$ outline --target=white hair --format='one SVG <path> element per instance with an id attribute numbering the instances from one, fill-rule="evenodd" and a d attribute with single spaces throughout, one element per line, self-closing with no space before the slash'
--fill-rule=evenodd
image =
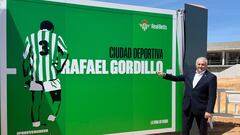
<path id="1" fill-rule="evenodd" d="M 196 65 L 199 60 L 203 60 L 206 64 L 207 65 L 208 65 L 208 61 L 206 57 L 198 57 L 196 60 Z"/>

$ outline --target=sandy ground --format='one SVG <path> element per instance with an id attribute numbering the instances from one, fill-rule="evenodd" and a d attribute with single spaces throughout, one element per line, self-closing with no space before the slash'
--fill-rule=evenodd
<path id="1" fill-rule="evenodd" d="M 215 116 L 214 119 L 214 129 L 210 129 L 209 132 L 210 135 L 240 135 L 240 118 L 225 117 Z M 219 78 L 218 81 L 218 89 L 229 89 L 235 91 L 240 91 L 240 78 Z M 226 95 L 223 91 L 221 94 L 220 105 L 220 112 L 223 113 L 224 113 L 226 109 L 225 105 L 226 101 Z M 235 113 L 234 112 L 234 108 L 235 108 L 234 104 L 229 104 L 228 108 L 228 112 L 231 114 Z M 217 112 L 217 104 L 216 102 L 215 108 L 215 112 Z M 239 110 L 238 108 L 238 112 L 240 115 L 240 109 Z M 239 108 L 240 106 L 238 106 Z"/>
<path id="2" fill-rule="evenodd" d="M 235 118 L 223 117 L 215 116 L 214 119 L 214 128 L 212 129 L 209 128 L 208 131 L 208 135 L 240 135 L 240 120 L 239 118 Z M 158 134 L 161 135 L 181 135 L 181 133 L 166 133 L 164 134 Z"/>
<path id="3" fill-rule="evenodd" d="M 220 116 L 214 116 L 213 119 L 214 128 L 212 129 L 209 128 L 208 130 L 208 134 L 211 135 L 240 135 L 240 118 L 234 118 L 230 116 L 224 116 L 225 111 L 226 109 L 225 105 L 226 101 L 226 94 L 223 92 L 221 92 L 220 105 Z M 219 78 L 218 81 L 218 89 L 224 89 L 229 90 L 240 91 L 240 77 L 238 78 Z M 228 112 L 229 114 L 233 114 L 234 112 L 234 104 L 229 104 L 228 108 Z M 164 134 L 160 134 L 163 135 L 181 135 L 181 133 L 166 133 Z M 216 100 L 215 111 L 216 112 L 218 111 L 218 107 L 217 102 Z M 238 113 L 240 114 L 240 104 L 239 107 Z M 218 96 L 217 98 L 219 98 Z"/>
<path id="4" fill-rule="evenodd" d="M 215 117 L 214 120 L 214 127 L 213 129 L 209 129 L 209 135 L 240 135 L 240 119 L 238 118 L 221 117 Z"/>

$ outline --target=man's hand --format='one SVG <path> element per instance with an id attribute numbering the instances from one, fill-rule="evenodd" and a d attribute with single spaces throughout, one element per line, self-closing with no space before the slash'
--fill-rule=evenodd
<path id="1" fill-rule="evenodd" d="M 161 71 L 157 71 L 157 74 L 160 76 L 165 77 L 166 73 L 165 73 Z"/>
<path id="2" fill-rule="evenodd" d="M 205 113 L 204 118 L 207 119 L 211 129 L 213 129 L 212 115 L 210 113 L 206 112 Z"/>
<path id="3" fill-rule="evenodd" d="M 30 82 L 32 81 L 28 80 L 27 80 L 24 85 L 25 90 L 26 89 L 29 89 L 30 85 Z"/>
<path id="4" fill-rule="evenodd" d="M 210 113 L 206 112 L 205 113 L 204 118 L 207 119 L 213 118 L 212 117 L 212 115 Z"/>

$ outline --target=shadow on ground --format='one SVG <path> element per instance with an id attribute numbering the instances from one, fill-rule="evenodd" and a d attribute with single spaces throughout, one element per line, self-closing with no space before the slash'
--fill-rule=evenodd
<path id="1" fill-rule="evenodd" d="M 239 123 L 225 122 L 214 122 L 214 128 L 212 129 L 209 128 L 208 131 L 208 135 L 218 135 L 227 134 L 225 135 L 232 134 L 239 134 L 239 131 L 235 131 L 231 129 L 234 129 L 236 127 L 240 127 L 240 124 Z M 181 133 L 163 133 L 161 134 L 155 134 L 158 135 L 181 135 Z"/>
<path id="2" fill-rule="evenodd" d="M 237 131 L 231 131 L 232 129 L 236 127 L 239 127 L 240 125 L 239 123 L 225 122 L 214 122 L 214 127 L 213 129 L 209 129 L 208 131 L 209 135 L 221 135 L 225 133 L 229 133 L 230 134 L 232 132 L 233 133 Z"/>

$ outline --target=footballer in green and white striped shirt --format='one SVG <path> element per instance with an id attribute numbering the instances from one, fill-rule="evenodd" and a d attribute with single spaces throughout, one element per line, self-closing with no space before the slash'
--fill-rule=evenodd
<path id="1" fill-rule="evenodd" d="M 29 78 L 26 84 L 29 86 L 30 91 L 32 91 L 32 97 L 33 101 L 32 108 L 32 121 L 33 127 L 40 127 L 39 114 L 40 105 L 42 98 L 42 91 L 49 92 L 52 100 L 52 104 L 56 104 L 57 108 L 55 112 L 48 117 L 48 121 L 54 121 L 58 112 L 60 106 L 61 96 L 61 86 L 60 81 L 57 77 L 58 73 L 60 73 L 63 68 L 68 57 L 68 51 L 63 39 L 61 36 L 53 32 L 54 26 L 51 21 L 45 20 L 40 25 L 40 30 L 34 33 L 31 33 L 28 37 L 27 35 L 25 43 L 26 47 L 23 56 L 23 65 L 24 77 Z M 65 61 L 62 65 L 60 61 L 61 58 L 65 58 Z"/>
<path id="2" fill-rule="evenodd" d="M 26 49 L 23 55 L 24 60 L 25 59 L 30 59 L 31 66 L 32 68 L 30 72 L 33 81 L 48 81 L 57 79 L 57 71 L 59 51 L 59 49 L 61 53 L 67 53 L 67 48 L 61 36 L 57 35 L 57 34 L 47 30 L 48 29 L 43 29 L 26 37 Z"/>

